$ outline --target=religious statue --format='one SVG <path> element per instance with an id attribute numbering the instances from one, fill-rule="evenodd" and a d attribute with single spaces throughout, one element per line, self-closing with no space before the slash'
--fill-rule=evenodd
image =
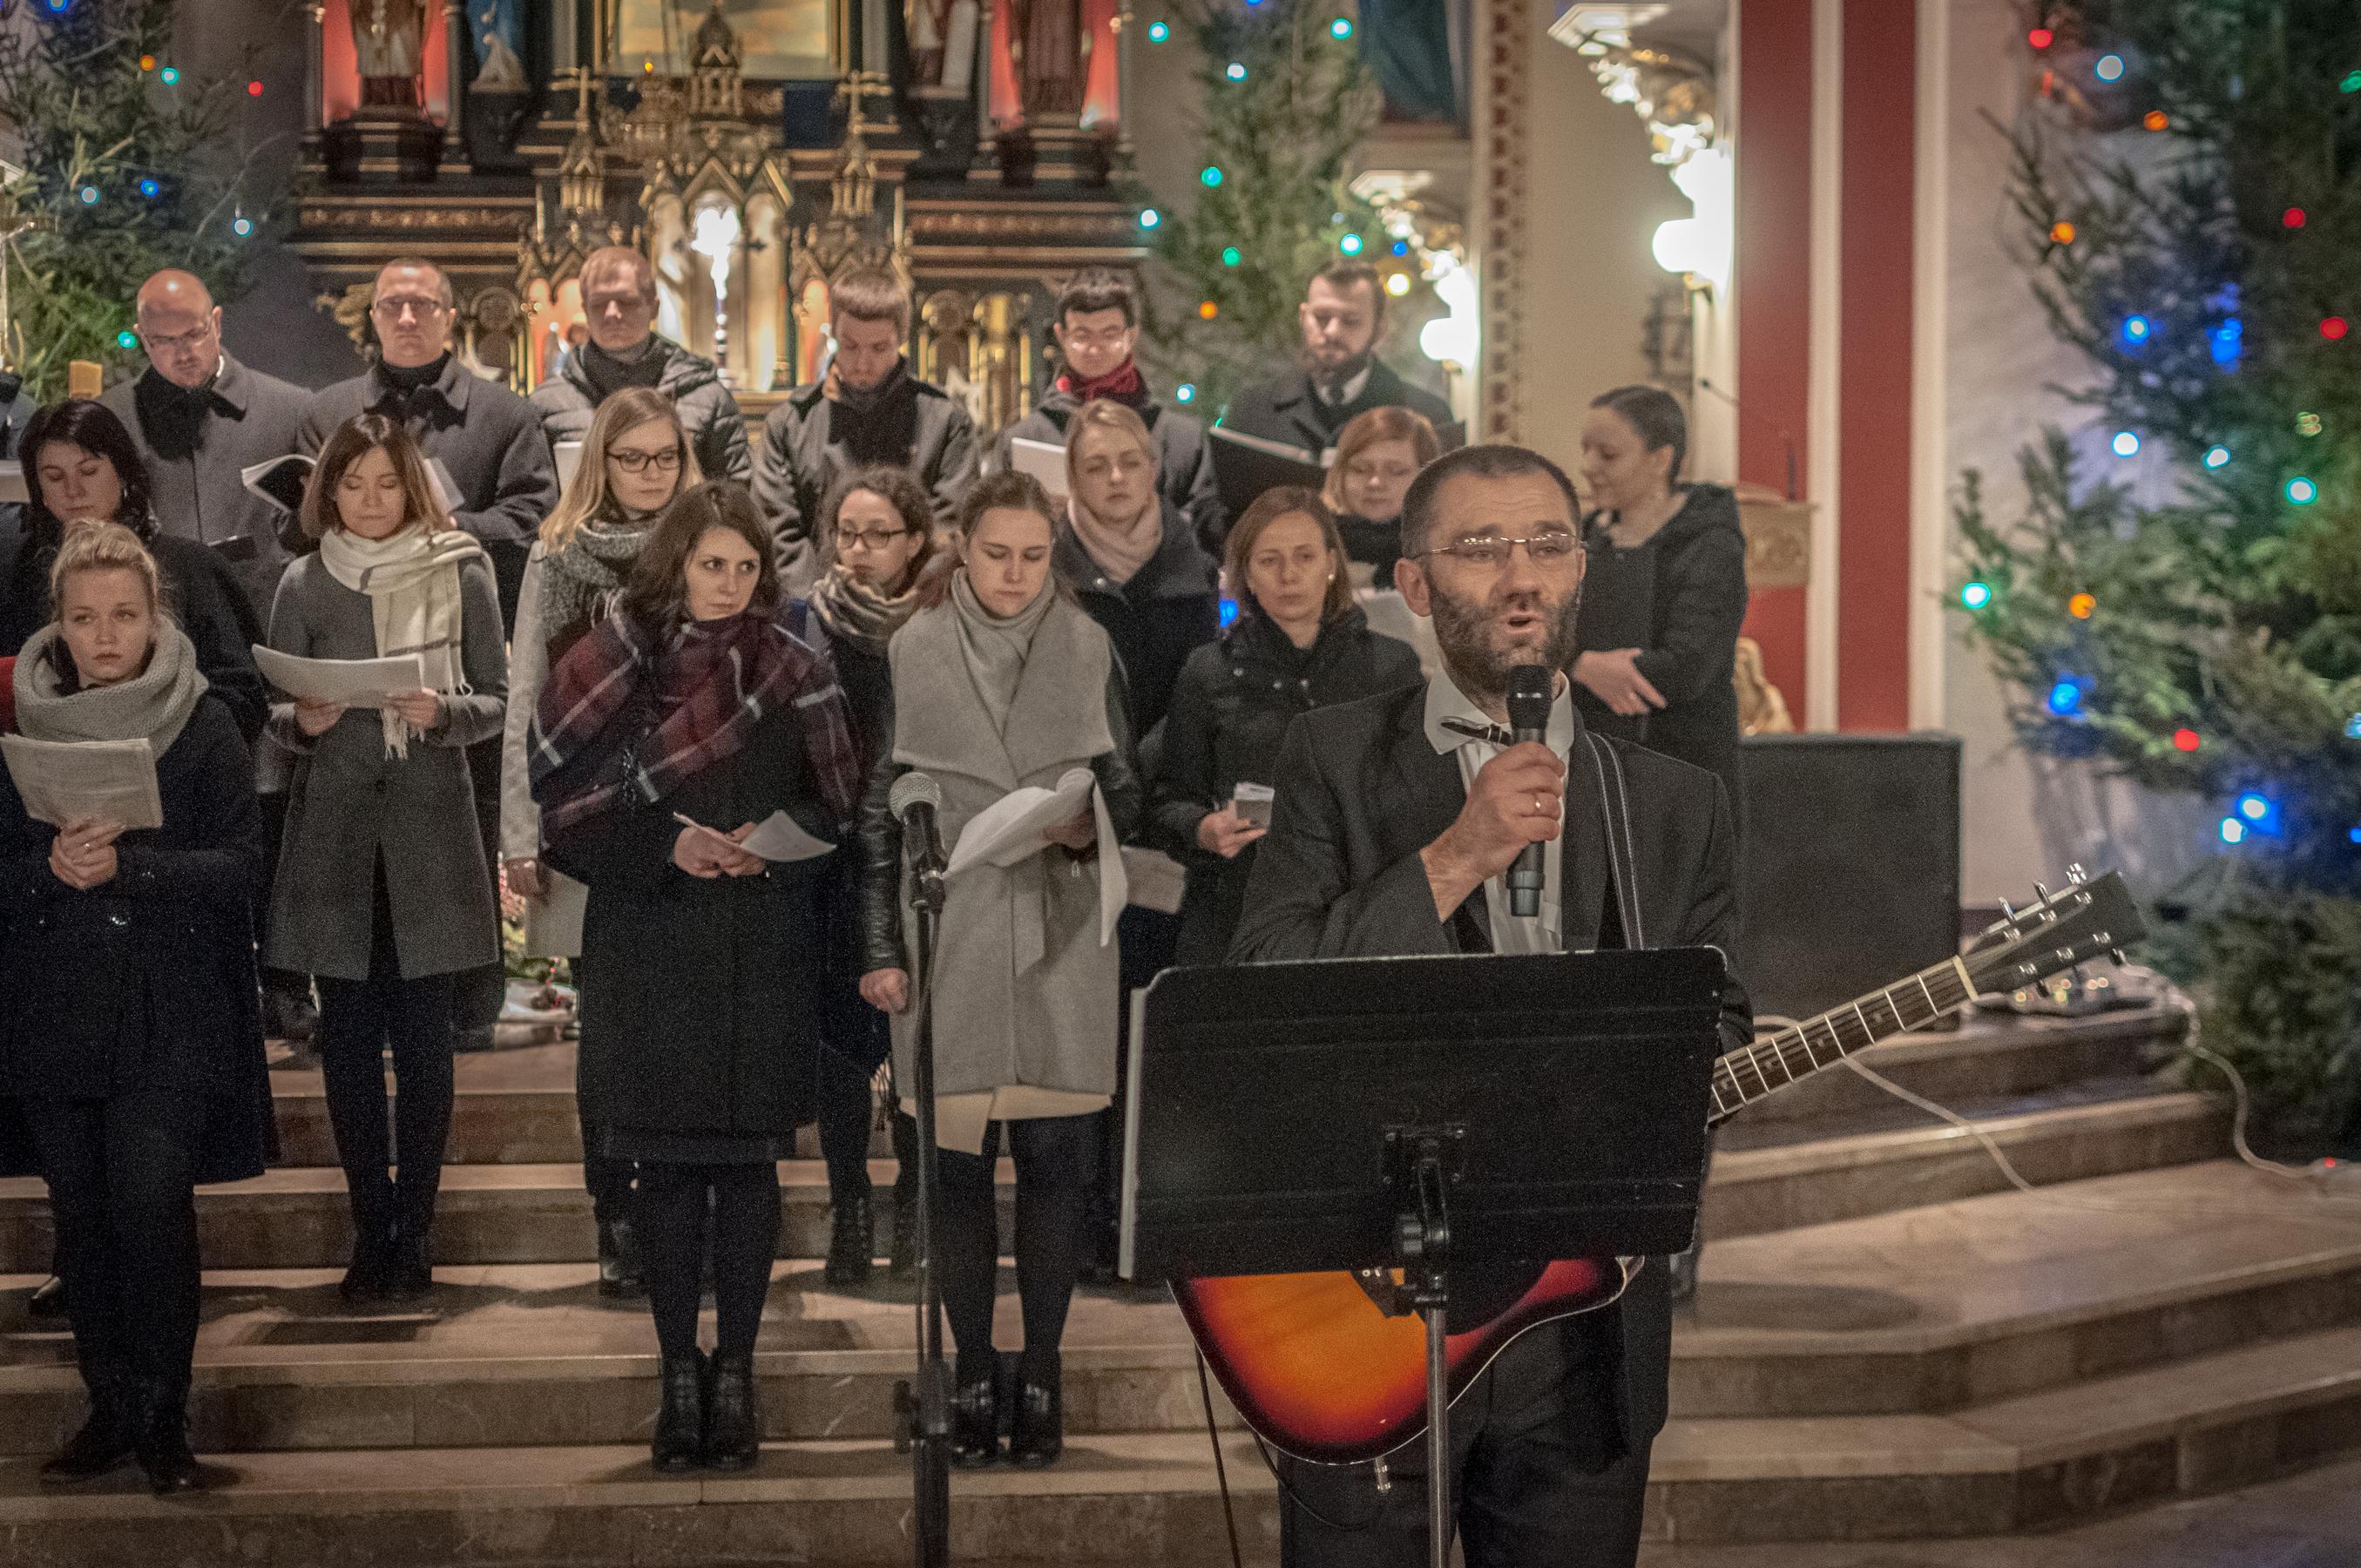
<path id="1" fill-rule="evenodd" d="M 351 23 L 359 75 L 362 80 L 361 107 L 414 115 L 423 105 L 423 67 L 426 23 L 425 0 L 352 0 Z"/>
<path id="2" fill-rule="evenodd" d="M 470 86 L 475 91 L 524 91 L 528 86 L 522 53 L 524 42 L 521 0 L 471 0 L 470 14 L 478 51 L 478 72 Z"/>
<path id="3" fill-rule="evenodd" d="M 1085 94 L 1090 41 L 1082 27 L 1081 0 L 1011 0 L 1009 52 L 1016 71 L 1022 112 L 1027 125 L 1038 125 L 1051 119 L 1077 120 Z"/>

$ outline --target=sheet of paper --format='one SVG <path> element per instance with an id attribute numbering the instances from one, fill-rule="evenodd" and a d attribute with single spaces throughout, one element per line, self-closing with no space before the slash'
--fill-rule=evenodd
<path id="1" fill-rule="evenodd" d="M 561 489 L 570 488 L 579 467 L 586 444 L 580 440 L 565 440 L 554 444 L 554 455 Z"/>
<path id="2" fill-rule="evenodd" d="M 291 513 L 300 510 L 303 494 L 315 466 L 314 459 L 295 453 L 248 466 L 239 470 L 242 486 L 251 493 Z"/>
<path id="3" fill-rule="evenodd" d="M 1093 786 L 1091 796 L 1096 826 L 1096 848 L 1101 877 L 1101 946 L 1105 947 L 1113 940 L 1121 915 L 1128 901 L 1129 878 L 1122 849 L 1115 832 L 1103 793 Z"/>
<path id="4" fill-rule="evenodd" d="M 1120 850 L 1128 886 L 1128 904 L 1160 914 L 1177 914 L 1180 909 L 1185 890 L 1185 871 L 1178 861 L 1159 851 L 1139 846 L 1124 846 Z"/>
<path id="5" fill-rule="evenodd" d="M 349 707 L 380 708 L 392 696 L 422 690 L 426 683 L 422 659 L 418 654 L 368 660 L 324 660 L 290 655 L 258 643 L 251 648 L 261 674 L 273 685 L 295 698 L 340 703 Z"/>
<path id="6" fill-rule="evenodd" d="M 147 740 L 67 742 L 46 742 L 14 734 L 0 737 L 9 772 L 30 817 L 60 828 L 78 818 L 95 818 L 128 829 L 160 828 L 163 818 L 153 753 Z"/>
<path id="7" fill-rule="evenodd" d="M 1084 809 L 1094 791 L 1095 778 L 1089 769 L 1075 768 L 1063 774 L 1056 790 L 1037 786 L 1016 789 L 971 819 L 962 829 L 950 857 L 946 875 L 955 876 L 979 862 L 1005 868 L 1045 848 L 1044 832 L 1072 819 Z"/>
<path id="8" fill-rule="evenodd" d="M 1061 445 L 1020 437 L 1012 439 L 1010 461 L 1013 470 L 1032 476 L 1054 497 L 1063 497 L 1067 492 L 1066 448 Z"/>
<path id="9" fill-rule="evenodd" d="M 829 853 L 838 846 L 818 839 L 802 829 L 785 810 L 775 811 L 742 840 L 730 840 L 727 832 L 675 812 L 674 820 L 711 835 L 714 839 L 755 854 L 766 861 L 780 863 L 812 860 Z"/>
<path id="10" fill-rule="evenodd" d="M 1270 786 L 1247 781 L 1239 781 L 1234 787 L 1234 806 L 1238 816 L 1254 827 L 1267 828 L 1270 826 L 1276 791 Z"/>

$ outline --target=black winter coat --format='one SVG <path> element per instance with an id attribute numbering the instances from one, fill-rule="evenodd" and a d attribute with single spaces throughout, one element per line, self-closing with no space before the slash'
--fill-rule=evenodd
<path id="1" fill-rule="evenodd" d="M 858 982 L 871 966 L 864 941 L 862 907 L 865 846 L 856 845 L 825 858 L 826 992 L 820 1013 L 825 1047 L 847 1063 L 873 1073 L 891 1050 L 891 1030 L 887 1015 L 861 998 Z M 831 654 L 845 699 L 853 743 L 867 779 L 893 744 L 893 696 L 891 668 L 884 652 L 845 639 L 828 640 L 816 617 L 797 635 Z"/>
<path id="2" fill-rule="evenodd" d="M 1143 419 L 1156 445 L 1159 463 L 1159 490 L 1165 503 L 1187 517 L 1202 548 L 1217 561 L 1230 523 L 1222 500 L 1202 422 L 1143 394 L 1137 402 L 1126 401 Z M 1012 466 L 1013 441 L 1019 437 L 1059 445 L 1066 444 L 1068 425 L 1082 405 L 1072 393 L 1052 389 L 1033 411 L 1003 431 L 997 442 L 995 469 L 1005 471 Z"/>
<path id="3" fill-rule="evenodd" d="M 212 694 L 222 700 L 247 746 L 255 745 L 268 716 L 269 696 L 252 654 L 252 645 L 265 641 L 264 627 L 255 614 L 236 570 L 213 548 L 177 534 L 159 532 L 150 526 L 143 540 L 158 563 L 169 606 L 192 645 Z M 57 545 L 12 531 L 0 533 L 0 656 L 13 655 L 55 616 L 48 584 Z"/>
<path id="4" fill-rule="evenodd" d="M 12 780 L 0 770 L 0 1095 L 90 1100 L 164 1085 L 204 1097 L 208 1111 L 197 1148 L 196 1180 L 228 1181 L 256 1176 L 278 1151 L 258 1008 L 251 918 L 262 859 L 261 830 L 250 756 L 225 704 L 207 693 L 157 766 L 165 827 L 122 835 L 115 878 L 86 892 L 68 887 L 47 865 L 56 829 L 28 817 Z M 0 1175 L 31 1170 L 18 1128 L 0 1127 Z"/>
<path id="5" fill-rule="evenodd" d="M 1599 513 L 1585 521 L 1590 557 L 1578 633 L 1583 652 L 1640 648 L 1637 668 L 1666 700 L 1667 707 L 1637 719 L 1617 716 L 1578 682 L 1573 687 L 1586 724 L 1604 735 L 1638 741 L 1658 753 L 1711 771 L 1721 779 L 1737 829 L 1743 833 L 1745 817 L 1739 766 L 1740 731 L 1733 676 L 1735 644 L 1748 608 L 1745 543 L 1733 493 L 1724 486 L 1689 485 L 1684 508 L 1652 538 L 1631 550 L 1614 548 Z"/>
<path id="6" fill-rule="evenodd" d="M 1163 510 L 1164 541 L 1155 555 L 1126 582 L 1117 585 L 1092 560 L 1069 524 L 1060 526 L 1052 554 L 1053 571 L 1109 637 L 1123 678 L 1133 732 L 1145 743 L 1164 718 L 1181 669 L 1191 652 L 1218 636 L 1220 612 L 1214 565 L 1198 545 L 1186 521 L 1168 504 Z"/>
<path id="7" fill-rule="evenodd" d="M 821 993 L 822 916 L 831 861 L 854 855 L 849 845 L 816 861 L 774 864 L 753 877 L 694 878 L 673 864 L 676 812 L 725 832 L 785 808 L 807 833 L 843 845 L 850 829 L 823 805 L 794 707 L 765 715 L 741 751 L 697 773 L 653 806 L 631 795 L 548 844 L 548 862 L 589 887 L 584 928 L 577 1091 L 586 1122 L 615 1130 L 624 1139 L 785 1140 L 811 1115 Z"/>
<path id="8" fill-rule="evenodd" d="M 1405 642 L 1369 630 L 1363 610 L 1354 606 L 1326 624 L 1311 648 L 1299 650 L 1280 630 L 1250 608 L 1217 643 L 1202 646 L 1189 656 L 1173 696 L 1149 804 L 1149 842 L 1181 861 L 1187 875 L 1177 961 L 1187 966 L 1224 962 L 1242 906 L 1256 857 L 1253 844 L 1227 861 L 1201 847 L 1196 833 L 1202 817 L 1230 803 L 1238 782 L 1270 784 L 1287 729 L 1304 712 L 1420 683 L 1418 656 Z"/>
<path id="9" fill-rule="evenodd" d="M 1384 362 L 1372 360 L 1369 378 L 1357 397 L 1338 408 L 1327 404 L 1314 390 L 1308 372 L 1299 366 L 1269 380 L 1244 389 L 1220 422 L 1240 433 L 1308 450 L 1316 455 L 1334 445 L 1344 426 L 1358 414 L 1378 407 L 1404 407 L 1427 418 L 1447 447 L 1456 444 L 1457 427 L 1448 403 L 1430 391 L 1412 386 Z"/>

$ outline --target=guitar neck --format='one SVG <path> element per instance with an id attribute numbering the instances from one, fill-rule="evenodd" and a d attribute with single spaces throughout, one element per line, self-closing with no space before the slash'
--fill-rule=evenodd
<path id="1" fill-rule="evenodd" d="M 1964 961 L 1955 957 L 1926 969 L 1896 984 L 1871 992 L 1720 1058 L 1713 1069 L 1711 1124 L 1717 1124 L 1740 1110 L 1811 1075 L 1840 1064 L 1850 1054 L 1895 1035 L 1925 1027 L 1971 1001 L 1976 992 Z"/>

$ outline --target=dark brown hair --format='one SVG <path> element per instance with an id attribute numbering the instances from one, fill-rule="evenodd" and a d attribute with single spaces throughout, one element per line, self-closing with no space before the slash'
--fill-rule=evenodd
<path id="1" fill-rule="evenodd" d="M 1670 447 L 1673 455 L 1666 477 L 1668 482 L 1678 483 L 1685 464 L 1687 438 L 1686 413 L 1677 399 L 1661 388 L 1638 383 L 1612 389 L 1591 400 L 1590 408 L 1613 411 L 1631 427 L 1649 454 Z"/>
<path id="2" fill-rule="evenodd" d="M 1127 278 L 1102 266 L 1082 269 L 1058 291 L 1052 321 L 1062 328 L 1070 314 L 1090 314 L 1113 309 L 1121 311 L 1126 327 L 1138 325 L 1139 313 L 1137 291 Z"/>
<path id="3" fill-rule="evenodd" d="M 937 554 L 931 503 L 924 487 L 906 467 L 881 464 L 862 467 L 843 476 L 829 492 L 820 510 L 818 557 L 824 569 L 838 561 L 836 532 L 840 511 L 850 497 L 862 492 L 875 494 L 893 507 L 905 530 L 920 535 L 921 544 L 906 569 L 908 581 L 916 583 Z"/>
<path id="4" fill-rule="evenodd" d="M 1285 516 L 1302 514 L 1312 519 L 1320 530 L 1334 564 L 1323 608 L 1323 621 L 1333 620 L 1353 605 L 1354 595 L 1345 564 L 1346 553 L 1335 516 L 1315 489 L 1289 486 L 1271 488 L 1260 495 L 1234 524 L 1224 546 L 1224 567 L 1229 591 L 1242 601 L 1253 598 L 1248 580 L 1248 565 L 1260 533 Z"/>
<path id="5" fill-rule="evenodd" d="M 1400 524 L 1401 554 L 1407 558 L 1422 557 L 1430 549 L 1427 537 L 1433 523 L 1436 498 L 1442 487 L 1455 477 L 1503 478 L 1543 473 L 1553 480 L 1565 499 L 1570 518 L 1578 521 L 1582 514 L 1575 487 L 1562 467 L 1538 452 L 1507 443 L 1463 446 L 1428 464 L 1412 482 L 1405 497 Z"/>
<path id="6" fill-rule="evenodd" d="M 38 543 L 55 543 L 62 538 L 63 525 L 46 504 L 38 471 L 41 448 L 51 444 L 70 444 L 112 464 L 122 493 L 114 517 L 144 539 L 154 532 L 149 475 L 126 426 L 112 410 L 93 399 L 71 398 L 41 407 L 27 422 L 17 446 L 28 499 L 24 509 L 23 530 L 28 539 Z"/>
<path id="7" fill-rule="evenodd" d="M 880 269 L 862 269 L 850 272 L 829 285 L 830 320 L 851 319 L 873 322 L 892 322 L 899 332 L 906 334 L 911 324 L 912 304 L 909 293 L 892 273 Z"/>
<path id="8" fill-rule="evenodd" d="M 769 615 L 784 601 L 770 531 L 759 509 L 744 488 L 729 480 L 708 480 L 678 494 L 655 521 L 634 561 L 620 598 L 620 609 L 661 638 L 686 618 L 686 568 L 697 542 L 709 529 L 719 528 L 731 532 L 755 550 L 759 563 L 757 582 L 749 609 Z"/>
<path id="9" fill-rule="evenodd" d="M 1308 300 L 1310 282 L 1325 281 L 1338 292 L 1348 292 L 1355 287 L 1367 286 L 1373 302 L 1373 323 L 1383 325 L 1389 300 L 1377 269 L 1367 261 L 1341 258 L 1331 261 L 1314 272 L 1307 281 L 1305 293 Z"/>
<path id="10" fill-rule="evenodd" d="M 430 532 L 439 531 L 445 516 L 419 448 L 404 425 L 380 413 L 364 412 L 347 419 L 328 437 L 306 486 L 299 518 L 305 536 L 316 541 L 344 525 L 335 494 L 346 469 L 372 450 L 384 448 L 401 482 L 403 493 L 404 528 L 422 523 Z"/>
<path id="11" fill-rule="evenodd" d="M 1044 488 L 1031 475 L 1011 468 L 983 477 L 972 485 L 962 499 L 953 527 L 962 543 L 972 540 L 984 514 L 996 510 L 1014 510 L 1033 512 L 1049 524 L 1054 543 L 1060 512 Z M 933 608 L 949 598 L 951 572 L 939 572 L 920 579 L 919 591 L 920 608 Z M 1053 569 L 1050 579 L 1051 591 L 1065 591 Z"/>

